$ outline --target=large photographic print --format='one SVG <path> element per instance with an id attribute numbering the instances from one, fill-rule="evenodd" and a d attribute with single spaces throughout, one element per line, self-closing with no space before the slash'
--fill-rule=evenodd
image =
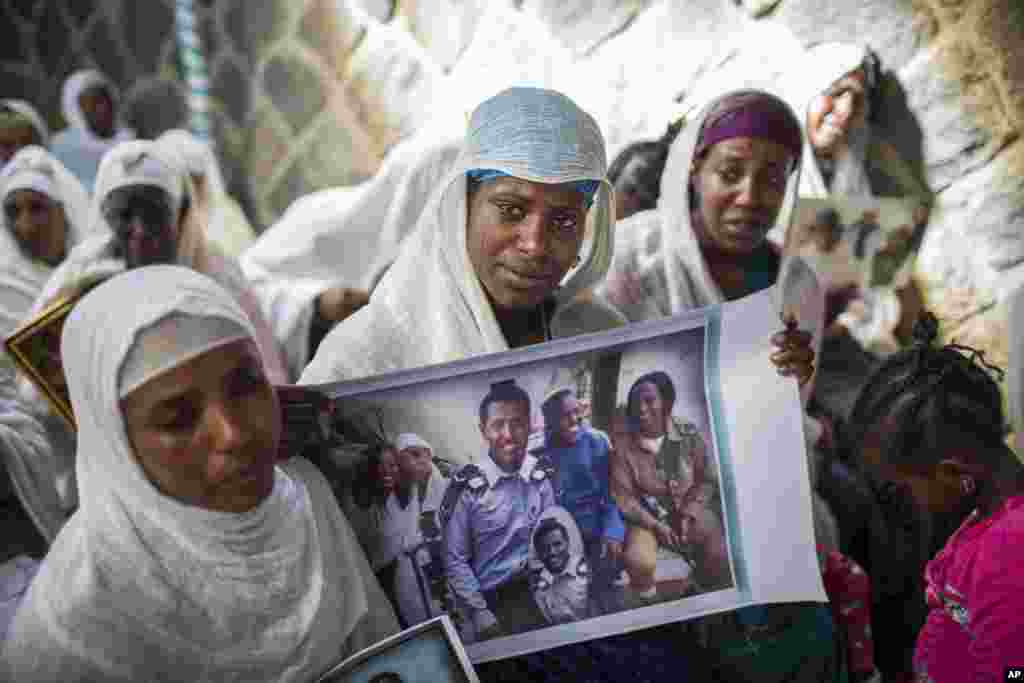
<path id="1" fill-rule="evenodd" d="M 767 340 L 780 324 L 770 296 L 756 296 L 742 305 L 708 309 L 677 319 L 370 381 L 319 387 L 333 398 L 333 423 L 346 435 L 322 456 L 344 510 L 404 628 L 445 613 L 450 616 L 474 661 L 484 661 L 688 618 L 761 600 L 746 579 L 763 563 L 756 541 L 766 537 L 745 518 L 740 483 L 757 488 L 759 475 L 739 472 L 732 448 L 746 428 L 733 426 L 722 394 L 740 367 L 750 380 L 787 399 L 763 406 L 748 389 L 740 397 L 760 419 L 792 415 L 796 430 L 772 432 L 793 464 L 766 470 L 786 477 L 775 490 L 804 489 L 804 507 L 795 507 L 796 520 L 782 518 L 784 538 L 802 531 L 811 539 L 809 494 L 795 385 L 777 377 L 769 362 Z M 788 561 L 808 565 L 810 581 L 795 590 L 808 600 L 819 583 L 812 547 Z M 781 551 L 801 545 L 798 536 L 779 545 Z"/>

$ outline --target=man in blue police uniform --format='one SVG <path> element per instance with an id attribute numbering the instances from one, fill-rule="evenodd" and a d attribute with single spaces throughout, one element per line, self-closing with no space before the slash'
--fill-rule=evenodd
<path id="1" fill-rule="evenodd" d="M 530 592 L 528 563 L 532 533 L 545 509 L 554 504 L 554 495 L 547 466 L 526 453 L 530 421 L 530 397 L 512 380 L 493 384 L 479 407 L 480 430 L 488 445 L 488 453 L 476 463 L 465 466 L 453 479 L 442 505 L 442 522 L 445 529 L 443 553 L 448 581 L 464 614 L 472 624 L 478 641 L 525 631 L 541 626 L 543 621 Z"/>
<path id="2" fill-rule="evenodd" d="M 564 388 L 551 393 L 542 406 L 546 434 L 544 446 L 534 452 L 550 461 L 554 469 L 554 487 L 557 503 L 570 513 L 579 529 L 584 543 L 585 555 L 593 574 L 590 586 L 590 596 L 595 614 L 611 613 L 622 608 L 622 589 L 615 585 L 622 568 L 621 555 L 626 532 L 623 518 L 610 493 L 609 474 L 610 441 L 607 435 L 584 424 L 580 403 L 572 389 Z"/>

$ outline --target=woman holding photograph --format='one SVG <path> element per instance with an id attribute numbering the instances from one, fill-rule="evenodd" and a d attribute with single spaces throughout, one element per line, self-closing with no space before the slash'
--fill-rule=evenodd
<path id="1" fill-rule="evenodd" d="M 654 319 L 741 298 L 772 286 L 779 277 L 783 259 L 778 249 L 766 239 L 771 229 L 787 233 L 800 181 L 803 138 L 800 123 L 792 109 L 778 97 L 759 90 L 738 90 L 711 100 L 678 136 L 670 149 L 657 210 L 634 215 L 618 228 L 615 260 L 606 282 L 599 291 L 632 321 Z M 718 672 L 728 680 L 841 680 L 845 667 L 834 625 L 825 605 L 791 604 L 749 608 L 700 620 L 696 626 L 704 643 L 718 656 Z M 810 333 L 794 330 L 774 336 L 773 343 L 782 347 L 771 356 L 781 374 L 797 377 L 803 387 L 810 381 L 814 370 Z M 824 531 L 829 524 L 816 518 L 816 526 Z M 759 644 L 756 654 L 749 646 L 753 638 Z"/>
<path id="2" fill-rule="evenodd" d="M 151 266 L 116 276 L 87 295 L 69 317 L 61 343 L 74 410 L 79 424 L 77 466 L 81 505 L 53 544 L 14 621 L 2 660 L 6 680 L 63 681 L 195 680 L 310 681 L 350 654 L 398 631 L 395 618 L 325 480 L 310 463 L 296 456 L 280 464 L 276 459 L 281 426 L 277 398 L 265 374 L 248 317 L 229 294 L 209 278 L 178 266 Z"/>

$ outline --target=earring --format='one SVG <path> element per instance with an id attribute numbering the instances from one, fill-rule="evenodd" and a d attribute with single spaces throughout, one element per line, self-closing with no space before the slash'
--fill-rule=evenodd
<path id="1" fill-rule="evenodd" d="M 963 477 L 961 480 L 961 488 L 963 495 L 968 496 L 972 495 L 976 489 L 976 485 L 975 480 L 971 477 Z"/>

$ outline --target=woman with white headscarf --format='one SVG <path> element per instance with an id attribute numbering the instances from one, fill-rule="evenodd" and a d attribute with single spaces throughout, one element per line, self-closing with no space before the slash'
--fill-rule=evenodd
<path id="1" fill-rule="evenodd" d="M 83 241 L 89 231 L 89 198 L 81 184 L 64 166 L 42 147 L 32 146 L 20 150 L 0 172 L 0 203 L 3 207 L 0 234 L 0 333 L 6 335 L 21 323 L 52 273 L 74 246 Z"/>
<path id="2" fill-rule="evenodd" d="M 191 177 L 195 192 L 195 204 L 205 217 L 206 239 L 230 257 L 237 258 L 254 242 L 256 237 L 252 227 L 237 203 L 227 192 L 219 164 L 211 147 L 191 133 L 180 129 L 175 129 L 162 134 L 157 142 L 180 155 Z"/>
<path id="3" fill-rule="evenodd" d="M 534 341 L 603 329 L 622 323 L 617 312 L 594 303 L 573 303 L 574 296 L 600 280 L 607 268 L 612 248 L 611 187 L 607 180 L 604 141 L 596 122 L 564 95 L 548 90 L 513 87 L 482 103 L 473 114 L 459 158 L 441 182 L 413 232 L 375 290 L 369 304 L 329 332 L 302 377 L 301 383 L 336 381 L 455 360 L 479 354 L 506 350 Z M 521 183 L 532 192 L 558 191 L 581 205 L 554 212 L 539 202 L 527 208 L 523 199 L 478 208 L 481 216 L 487 211 L 522 214 L 542 212 L 545 221 L 559 220 L 551 229 L 564 227 L 566 251 L 558 256 L 531 241 L 525 256 L 511 250 L 498 255 L 482 255 L 470 233 L 476 219 L 469 215 L 470 190 L 487 193 L 496 182 Z M 528 332 L 522 339 L 501 324 L 497 310 L 506 311 Z M 581 254 L 584 233 L 590 242 L 588 253 Z M 511 285 L 490 274 L 503 270 Z M 516 300 L 516 286 L 526 293 Z M 474 264 L 474 257 L 488 263 Z"/>
<path id="4" fill-rule="evenodd" d="M 45 122 L 33 106 L 25 101 L 17 99 L 0 99 L 0 169 L 21 149 L 31 145 L 47 147 L 50 141 L 50 131 Z"/>
<path id="5" fill-rule="evenodd" d="M 21 150 L 0 173 L 0 200 L 4 209 L 0 221 L 0 324 L 5 337 L 21 324 L 64 255 L 85 238 L 88 221 L 88 197 L 78 181 L 44 149 L 33 146 Z M 51 541 L 75 502 L 61 499 L 59 482 L 68 478 L 71 460 L 58 454 L 73 452 L 73 439 L 58 415 L 42 415 L 32 408 L 43 403 L 25 399 L 19 394 L 12 367 L 8 367 L 0 383 L 3 406 L 0 410 L 0 454 L 14 490 L 29 517 L 46 540 Z M 53 440 L 47 435 L 50 427 L 58 436 Z"/>
<path id="6" fill-rule="evenodd" d="M 104 155 L 117 144 L 135 138 L 135 131 L 124 125 L 120 118 L 119 93 L 108 77 L 96 70 L 81 70 L 71 75 L 64 84 L 62 91 L 62 114 L 67 126 L 52 137 L 51 150 L 83 184 L 87 190 L 92 191 L 100 163 Z"/>
<path id="7" fill-rule="evenodd" d="M 801 117 L 801 124 L 806 130 L 800 191 L 801 197 L 824 198 L 834 195 L 867 199 L 874 196 L 868 169 L 875 165 L 900 187 L 900 193 L 917 196 L 926 201 L 932 196 L 926 185 L 890 145 L 872 136 L 871 128 L 882 106 L 881 71 L 877 56 L 865 45 L 855 43 L 827 42 L 811 46 L 802 63 L 805 67 L 792 74 L 784 86 L 788 100 Z"/>
<path id="8" fill-rule="evenodd" d="M 125 269 L 156 263 L 175 263 L 192 268 L 213 278 L 234 295 L 253 320 L 259 344 L 270 376 L 275 383 L 286 383 L 288 379 L 281 351 L 236 261 L 222 253 L 206 239 L 203 213 L 194 209 L 192 183 L 178 156 L 168 151 L 164 143 L 139 140 L 123 143 L 110 152 L 101 164 L 91 210 L 100 232 L 76 248 L 48 282 L 34 309 L 41 310 L 62 292 L 76 289 L 84 282 Z"/>
<path id="9" fill-rule="evenodd" d="M 574 297 L 604 276 L 611 253 L 612 188 L 607 180 L 604 141 L 595 120 L 558 92 L 529 88 L 511 88 L 482 103 L 472 116 L 459 159 L 435 192 L 412 235 L 378 285 L 369 304 L 330 332 L 301 379 L 304 384 L 368 376 L 501 351 L 550 338 L 606 329 L 623 321 L 610 307 L 574 301 Z M 590 675 L 634 677 L 639 669 L 657 677 L 671 672 L 678 681 L 702 665 L 689 657 L 691 648 L 678 640 L 678 629 L 666 627 L 579 644 L 478 666 L 481 680 L 528 680 L 543 683 Z M 470 251 L 482 257 L 479 245 L 482 217 L 504 217 L 503 227 L 522 233 L 521 252 L 503 250 L 474 264 Z M 542 224 L 573 248 L 558 258 L 542 251 L 532 236 Z M 521 328 L 503 327 L 494 301 L 518 304 Z M 591 246 L 578 265 L 572 263 L 582 245 L 585 230 Z M 495 278 L 502 257 L 514 271 Z M 528 290 L 517 299 L 510 283 Z M 508 245 L 504 236 L 497 245 Z"/>
<path id="10" fill-rule="evenodd" d="M 343 658 L 397 631 L 396 621 L 325 479 L 301 457 L 276 463 L 281 426 L 277 397 L 263 370 L 250 319 L 228 292 L 200 273 L 174 266 L 151 266 L 120 275 L 94 289 L 73 311 L 61 337 L 70 393 L 79 428 L 77 466 L 81 505 L 54 543 L 12 625 L 2 664 L 10 680 L 59 681 L 193 680 L 198 681 L 311 681 Z"/>
<path id="11" fill-rule="evenodd" d="M 290 371 L 299 376 L 328 330 L 364 304 L 380 277 L 395 258 L 401 245 L 413 231 L 439 182 L 450 172 L 461 150 L 462 136 L 431 130 L 415 134 L 392 149 L 373 178 L 353 187 L 331 189 L 302 197 L 241 256 L 240 263 L 277 335 L 285 344 Z"/>

